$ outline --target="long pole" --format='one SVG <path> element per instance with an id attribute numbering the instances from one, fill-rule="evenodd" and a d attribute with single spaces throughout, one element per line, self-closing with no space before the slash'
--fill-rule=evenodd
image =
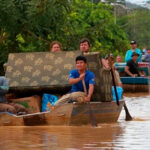
<path id="1" fill-rule="evenodd" d="M 116 85 L 115 81 L 112 67 L 112 63 L 110 59 L 108 58 L 110 66 L 111 66 L 111 73 L 114 87 L 116 99 L 117 105 L 119 105 L 119 100 L 117 91 L 116 86 Z M 124 101 L 124 107 L 126 115 L 126 119 L 124 120 L 129 121 L 131 121 L 133 119 L 129 112 L 127 107 Z M 110 54 L 107 55 L 110 57 Z"/>
<path id="2" fill-rule="evenodd" d="M 89 112 L 91 123 L 93 127 L 97 127 L 97 123 L 95 118 L 93 114 L 93 112 L 91 108 L 90 102 L 88 102 L 89 110 Z M 87 91 L 84 79 L 83 78 L 82 82 L 85 94 L 87 95 Z"/>
<path id="3" fill-rule="evenodd" d="M 115 94 L 116 98 L 116 102 L 119 107 L 119 100 L 117 90 L 115 81 L 113 71 L 111 66 L 111 71 L 112 79 L 114 87 Z"/>

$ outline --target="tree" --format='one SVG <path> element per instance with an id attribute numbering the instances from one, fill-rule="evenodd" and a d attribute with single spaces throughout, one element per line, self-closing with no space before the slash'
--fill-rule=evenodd
<path id="1" fill-rule="evenodd" d="M 82 1 L 80 0 L 72 0 L 71 7 L 71 12 L 69 15 L 69 23 L 72 24 L 72 28 L 75 29 L 71 31 L 75 32 L 72 34 L 77 37 L 74 39 L 81 39 L 82 37 L 86 37 L 90 39 L 92 47 L 91 50 L 95 51 L 99 50 L 102 54 L 106 53 L 107 50 L 116 51 L 120 51 L 125 52 L 128 46 L 128 41 L 126 37 L 126 34 L 120 29 L 118 25 L 114 24 L 113 7 L 113 6 L 107 4 L 99 3 L 97 5 L 87 0 Z"/>
<path id="2" fill-rule="evenodd" d="M 114 24 L 113 7 L 111 5 L 98 2 L 94 3 L 90 0 L 74 0 L 70 1 L 66 0 L 5 0 L 0 0 L 0 48 L 1 52 L 0 57 L 0 62 L 1 68 L 3 63 L 7 61 L 7 57 L 9 53 L 20 52 L 48 51 L 50 42 L 54 40 L 57 40 L 61 42 L 64 50 L 74 50 L 78 49 L 79 41 L 81 38 L 86 37 L 90 39 L 91 43 L 91 51 L 100 51 L 104 55 L 108 49 L 116 53 L 120 51 L 125 52 L 128 46 L 128 41 L 125 32 L 120 29 L 118 25 Z"/>
<path id="3" fill-rule="evenodd" d="M 150 10 L 141 8 L 138 8 L 132 11 L 127 15 L 123 16 L 123 17 L 118 19 L 118 24 L 126 33 L 128 37 L 128 39 L 132 40 L 136 40 L 138 44 L 138 45 L 141 49 L 146 46 L 148 47 L 150 44 L 150 29 L 149 31 L 150 23 Z"/>
<path id="4" fill-rule="evenodd" d="M 18 52 L 39 51 L 44 51 L 48 50 L 49 45 L 50 41 L 55 40 L 61 40 L 65 33 L 64 29 L 65 27 L 66 13 L 68 13 L 69 9 L 69 5 L 68 0 L 14 0 L 0 0 L 0 32 L 1 30 L 0 39 L 0 48 L 1 52 L 0 57 L 0 61 L 1 67 L 3 63 L 7 61 L 7 57 L 9 53 L 14 52 Z"/>

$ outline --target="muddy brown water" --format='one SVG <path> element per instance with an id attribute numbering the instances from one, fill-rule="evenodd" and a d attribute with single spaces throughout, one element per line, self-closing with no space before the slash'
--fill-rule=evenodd
<path id="1" fill-rule="evenodd" d="M 49 126 L 27 127 L 0 127 L 0 150 L 150 150 L 150 94 L 140 93 L 137 94 L 132 93 L 123 95 L 125 100 L 126 100 L 126 104 L 131 114 L 134 118 L 133 121 L 125 122 L 125 114 L 123 109 L 121 113 L 119 119 L 117 123 L 105 124 L 100 124 L 95 128 L 91 127 L 91 125 L 85 126 L 75 127 L 53 126 L 47 127 Z"/>

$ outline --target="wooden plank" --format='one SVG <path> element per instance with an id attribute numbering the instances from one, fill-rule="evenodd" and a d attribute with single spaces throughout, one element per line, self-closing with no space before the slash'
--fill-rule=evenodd
<path id="1" fill-rule="evenodd" d="M 0 126 L 23 126 L 24 124 L 24 122 L 23 117 L 17 117 L 16 115 L 12 115 L 8 113 L 0 113 Z"/>

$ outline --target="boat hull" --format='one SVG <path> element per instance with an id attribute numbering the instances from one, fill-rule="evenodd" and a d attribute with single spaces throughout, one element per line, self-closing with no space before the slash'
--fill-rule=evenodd
<path id="1" fill-rule="evenodd" d="M 122 77 L 120 78 L 123 84 L 123 86 L 124 92 L 149 92 L 150 90 L 150 78 L 146 77 Z"/>
<path id="2" fill-rule="evenodd" d="M 115 122 L 117 121 L 121 111 L 123 104 L 124 106 L 124 101 L 120 101 L 120 105 L 118 106 L 114 101 L 112 102 L 92 102 L 89 104 L 79 104 L 75 103 L 67 104 L 60 106 L 56 107 L 52 112 L 43 112 L 25 115 L 19 116 L 14 115 L 7 113 L 0 113 L 0 126 L 32 126 L 51 125 L 57 125 L 74 126 L 91 124 L 92 118 L 91 120 L 90 113 L 94 114 L 93 115 L 94 120 L 95 119 L 97 123 L 106 123 Z"/>

